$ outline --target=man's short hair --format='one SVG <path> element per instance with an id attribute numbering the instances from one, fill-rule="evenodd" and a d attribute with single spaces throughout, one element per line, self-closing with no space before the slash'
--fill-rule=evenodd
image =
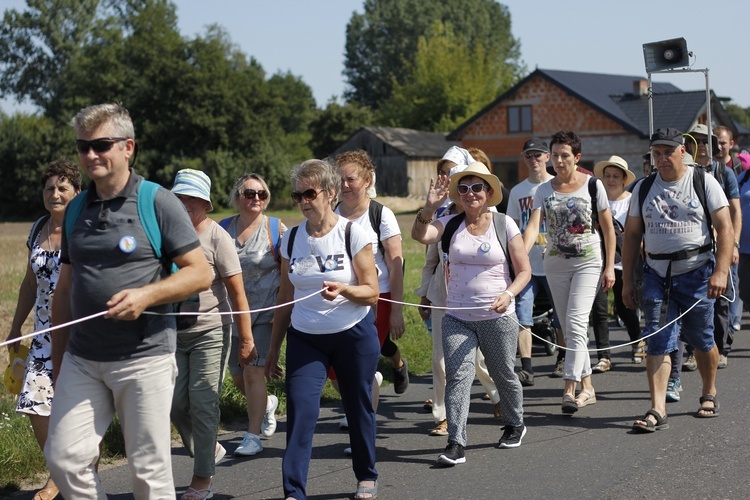
<path id="1" fill-rule="evenodd" d="M 733 134 L 731 129 L 725 126 L 718 126 L 712 129 L 713 133 L 717 135 L 717 136 L 722 132 L 726 133 L 729 138 L 730 141 L 733 141 Z"/>
<path id="2" fill-rule="evenodd" d="M 101 126 L 106 123 L 112 125 L 113 130 L 112 132 L 115 136 L 135 139 L 134 128 L 132 120 L 127 109 L 121 105 L 116 103 L 108 103 L 89 106 L 80 110 L 71 121 L 71 125 L 78 134 L 92 132 Z"/>
<path id="3" fill-rule="evenodd" d="M 581 141 L 579 137 L 572 131 L 557 131 L 552 137 L 550 144 L 550 150 L 554 144 L 570 145 L 573 155 L 575 156 L 581 153 Z"/>

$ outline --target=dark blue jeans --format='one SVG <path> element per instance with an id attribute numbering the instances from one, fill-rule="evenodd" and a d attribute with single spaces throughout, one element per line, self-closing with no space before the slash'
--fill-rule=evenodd
<path id="1" fill-rule="evenodd" d="M 299 500 L 306 499 L 306 483 L 312 451 L 313 436 L 319 414 L 321 393 L 331 365 L 336 372 L 344 408 L 348 421 L 354 473 L 358 481 L 376 480 L 378 476 L 375 466 L 376 419 L 371 400 L 372 385 L 380 354 L 380 348 L 372 310 L 364 319 L 348 330 L 330 334 L 307 334 L 290 327 L 288 331 L 286 355 L 287 429 L 287 444 L 282 463 L 283 484 L 285 497 L 293 497 Z"/>

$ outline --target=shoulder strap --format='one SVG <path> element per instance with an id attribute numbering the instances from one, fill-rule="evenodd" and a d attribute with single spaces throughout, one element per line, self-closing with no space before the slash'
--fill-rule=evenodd
<path id="1" fill-rule="evenodd" d="M 506 217 L 505 213 L 493 212 L 493 220 L 498 240 L 503 251 L 508 264 L 511 281 L 515 279 L 515 273 L 511 258 L 507 247 L 508 247 L 506 223 Z"/>
<path id="2" fill-rule="evenodd" d="M 289 259 L 291 259 L 293 248 L 294 240 L 299 226 L 295 226 L 288 232 L 287 251 L 287 252 Z"/>
<path id="3" fill-rule="evenodd" d="M 49 214 L 46 214 L 41 217 L 35 221 L 31 228 L 26 244 L 30 251 L 33 246 L 34 242 L 41 231 L 41 230 L 44 225 L 51 217 Z"/>
<path id="4" fill-rule="evenodd" d="M 727 166 L 722 162 L 717 162 L 716 167 L 714 171 L 714 177 L 719 183 L 723 189 L 725 189 L 727 174 Z"/>
<path id="5" fill-rule="evenodd" d="M 598 216 L 598 202 L 597 197 L 598 193 L 597 186 L 597 178 L 589 175 L 588 184 L 588 191 L 591 199 L 592 225 L 592 234 L 599 223 Z"/>
<path id="6" fill-rule="evenodd" d="M 155 211 L 155 199 L 156 193 L 160 187 L 158 184 L 144 179 L 140 183 L 137 199 L 137 208 L 139 217 L 143 228 L 157 258 L 162 259 L 162 239 L 160 230 Z"/>
<path id="7" fill-rule="evenodd" d="M 705 221 L 707 225 L 712 245 L 713 247 L 715 245 L 715 241 L 711 216 L 706 201 L 705 172 L 702 168 L 693 168 L 693 188 L 701 204 L 706 218 Z M 722 163 L 720 166 L 725 167 Z"/>
<path id="8" fill-rule="evenodd" d="M 353 223 L 350 221 L 348 221 L 345 228 L 345 244 L 347 256 L 348 256 L 350 261 L 354 258 L 352 256 L 351 245 L 351 228 Z"/>
<path id="9" fill-rule="evenodd" d="M 371 225 L 377 236 L 377 240 L 379 252 L 384 256 L 384 247 L 380 238 L 381 234 L 380 229 L 382 218 L 383 205 L 378 202 L 374 200 L 370 200 L 368 211 L 369 220 Z"/>
<path id="10" fill-rule="evenodd" d="M 462 213 L 458 214 L 452 218 L 446 223 L 443 234 L 441 238 L 441 248 L 443 253 L 449 255 L 450 249 L 450 243 L 453 235 L 456 231 L 465 217 L 465 215 L 462 211 Z"/>
<path id="11" fill-rule="evenodd" d="M 238 216 L 231 216 L 226 218 L 225 218 L 220 221 L 219 224 L 223 229 L 227 230 L 233 219 L 237 217 Z"/>
<path id="12" fill-rule="evenodd" d="M 642 219 L 644 214 L 644 206 L 647 195 L 651 188 L 656 178 L 656 174 L 652 174 L 649 176 L 644 178 L 640 183 L 638 200 Z M 645 219 L 644 221 L 644 228 L 645 226 Z"/>
<path id="13" fill-rule="evenodd" d="M 280 263 L 280 256 L 279 249 L 281 233 L 281 222 L 278 218 L 267 216 L 266 219 L 266 227 L 273 256 L 276 261 Z"/>
<path id="14" fill-rule="evenodd" d="M 65 231 L 67 241 L 71 238 L 74 226 L 81 212 L 87 196 L 87 190 L 84 190 L 76 196 L 68 205 L 66 209 L 64 218 L 65 222 Z"/>

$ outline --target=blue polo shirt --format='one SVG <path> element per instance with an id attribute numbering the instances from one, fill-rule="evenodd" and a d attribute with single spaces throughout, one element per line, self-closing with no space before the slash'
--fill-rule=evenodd
<path id="1" fill-rule="evenodd" d="M 155 254 L 138 217 L 137 204 L 138 189 L 144 178 L 132 171 L 126 187 L 112 199 L 100 200 L 93 181 L 89 187 L 84 205 L 68 240 L 67 231 L 63 226 L 61 261 L 72 266 L 71 310 L 74 320 L 107 310 L 106 302 L 116 293 L 125 289 L 138 288 L 165 278 L 167 271 Z M 92 361 L 113 361 L 174 353 L 176 346 L 175 316 L 141 315 L 136 321 L 123 321 L 98 317 L 72 326 L 67 350 L 73 354 Z M 162 188 L 157 191 L 154 203 L 163 242 L 163 255 L 170 259 L 186 253 L 200 245 L 196 232 L 181 202 L 168 190 Z M 147 309 L 156 312 L 172 312 L 172 305 L 166 304 Z"/>

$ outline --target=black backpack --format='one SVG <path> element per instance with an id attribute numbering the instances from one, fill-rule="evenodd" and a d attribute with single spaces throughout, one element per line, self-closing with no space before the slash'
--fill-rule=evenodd
<path id="1" fill-rule="evenodd" d="M 502 213 L 492 212 L 493 220 L 497 237 L 503 251 L 508 264 L 511 281 L 515 280 L 515 273 L 511 259 L 507 249 L 506 215 Z M 453 236 L 456 231 L 465 218 L 465 213 L 462 212 L 452 218 L 446 223 L 443 234 L 441 238 L 441 248 L 444 254 L 448 257 L 450 250 L 450 243 Z"/>

